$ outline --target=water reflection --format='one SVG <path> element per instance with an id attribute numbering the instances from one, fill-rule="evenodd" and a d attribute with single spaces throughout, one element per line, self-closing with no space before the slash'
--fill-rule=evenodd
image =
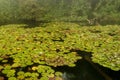
<path id="1" fill-rule="evenodd" d="M 105 80 L 105 78 L 95 69 L 93 67 L 90 63 L 83 59 L 84 60 L 81 60 L 76 63 L 76 67 L 69 67 L 65 66 L 63 67 L 59 67 L 58 70 L 63 72 L 63 77 L 62 75 L 63 79 L 64 80 Z"/>

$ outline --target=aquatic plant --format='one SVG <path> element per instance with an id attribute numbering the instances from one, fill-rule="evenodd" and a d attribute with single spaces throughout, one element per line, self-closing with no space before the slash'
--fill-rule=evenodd
<path id="1" fill-rule="evenodd" d="M 92 54 L 92 61 L 106 67 L 116 71 L 120 70 L 120 48 L 119 50 L 120 42 L 120 30 L 119 26 L 99 26 L 81 27 L 78 25 L 74 23 L 56 22 L 52 22 L 44 25 L 44 27 L 38 26 L 39 27 L 29 28 L 25 28 L 26 24 L 20 24 L 22 25 L 17 24 L 13 24 L 2 26 L 0 26 L 0 75 L 4 75 L 3 76 L 8 78 L 8 80 L 15 80 L 19 79 L 19 80 L 23 79 L 28 80 L 34 80 L 38 79 L 43 80 L 47 80 L 50 78 L 57 78 L 61 77 L 62 73 L 54 70 L 53 67 L 62 66 L 66 65 L 71 67 L 75 66 L 75 62 L 76 62 L 83 57 L 79 55 L 82 53 L 78 53 L 77 50 L 89 52 Z"/>

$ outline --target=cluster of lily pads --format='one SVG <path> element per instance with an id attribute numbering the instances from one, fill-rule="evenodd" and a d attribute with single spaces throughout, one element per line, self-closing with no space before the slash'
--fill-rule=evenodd
<path id="1" fill-rule="evenodd" d="M 2 78 L 6 78 L 10 80 L 39 80 L 37 79 L 44 80 L 48 80 L 51 78 L 55 78 L 59 80 L 62 74 L 61 72 L 58 72 L 53 69 L 53 67 L 64 66 L 66 65 L 70 67 L 74 67 L 76 62 L 83 57 L 79 55 L 81 54 L 76 51 L 78 50 L 82 51 L 91 52 L 92 54 L 92 61 L 101 65 L 117 71 L 120 70 L 120 48 L 119 50 L 120 42 L 120 26 L 98 26 L 82 27 L 77 24 L 73 23 L 63 22 L 50 22 L 52 23 L 47 23 L 41 26 L 41 25 L 37 27 L 31 28 L 27 28 L 25 27 L 29 25 L 23 24 L 12 24 L 8 25 L 0 26 L 0 74 Z"/>

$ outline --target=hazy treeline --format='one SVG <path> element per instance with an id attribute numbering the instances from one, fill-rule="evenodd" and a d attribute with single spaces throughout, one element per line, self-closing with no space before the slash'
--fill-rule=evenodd
<path id="1" fill-rule="evenodd" d="M 12 22 L 19 21 L 27 20 L 28 21 L 32 20 L 35 21 L 68 21 L 79 22 L 83 22 L 86 24 L 91 24 L 89 25 L 98 24 L 107 24 L 111 23 L 115 24 L 119 24 L 120 20 L 120 0 L 0 0 L 0 23 Z"/>

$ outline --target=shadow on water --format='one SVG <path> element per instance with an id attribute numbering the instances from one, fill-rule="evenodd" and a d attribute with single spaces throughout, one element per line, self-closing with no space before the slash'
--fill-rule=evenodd
<path id="1" fill-rule="evenodd" d="M 70 67 L 66 66 L 62 67 L 58 67 L 58 71 L 59 71 L 63 72 L 63 76 L 62 74 L 63 80 L 105 80 L 105 78 L 99 73 L 97 73 L 99 72 L 95 70 L 97 69 L 94 69 L 92 65 L 87 61 L 85 59 L 81 59 L 83 60 L 80 60 L 77 62 L 75 67 Z"/>
<path id="2" fill-rule="evenodd" d="M 8 22 L 0 23 L 0 26 L 4 25 L 15 24 L 26 24 L 26 26 L 21 26 L 24 28 L 29 28 L 40 27 L 38 26 L 43 27 L 45 27 L 45 24 L 51 22 L 49 21 L 40 21 L 28 20 L 21 20 L 23 21 L 18 21 Z"/>
<path id="3" fill-rule="evenodd" d="M 28 26 L 22 26 L 25 28 L 32 28 L 40 26 L 41 27 L 45 27 L 46 25 L 44 24 L 52 22 L 56 22 L 57 21 L 52 20 L 54 21 L 46 20 L 41 21 L 29 20 L 15 20 L 17 21 L 12 21 L 4 22 L 0 23 L 0 26 L 4 25 L 13 24 L 25 24 Z M 102 25 L 100 26 L 113 25 L 120 25 L 120 22 L 119 24 L 117 23 L 112 23 L 114 24 L 110 23 L 108 23 L 104 24 L 106 23 L 96 24 L 91 24 L 93 25 L 89 24 L 87 23 L 89 22 L 83 21 L 67 21 L 61 20 L 63 21 L 59 20 L 57 22 L 67 22 L 65 23 L 69 22 L 67 23 L 73 23 L 77 24 L 81 26 L 95 26 Z"/>
<path id="4" fill-rule="evenodd" d="M 23 27 L 25 28 L 29 28 L 40 27 L 38 26 L 42 27 L 45 27 L 45 24 L 50 22 L 46 21 L 38 21 L 30 20 L 32 21 L 27 21 L 21 22 L 28 25 Z"/>
<path id="5" fill-rule="evenodd" d="M 118 71 L 114 71 L 110 69 L 103 67 L 99 65 L 98 65 L 101 70 L 112 78 L 112 80 L 120 80 L 120 70 Z"/>
<path id="6" fill-rule="evenodd" d="M 75 67 L 71 67 L 65 66 L 58 67 L 54 70 L 62 72 L 63 74 L 62 76 L 63 80 L 120 80 L 120 71 L 114 71 L 99 65 L 92 62 L 91 60 L 88 60 L 88 58 L 90 59 L 91 55 L 91 54 L 92 53 L 88 52 L 77 50 L 78 54 L 79 52 L 80 54 L 83 58 L 80 60 L 79 60 L 75 63 L 76 65 Z M 73 49 L 72 51 L 74 51 Z M 87 54 L 87 58 L 86 56 Z"/>

